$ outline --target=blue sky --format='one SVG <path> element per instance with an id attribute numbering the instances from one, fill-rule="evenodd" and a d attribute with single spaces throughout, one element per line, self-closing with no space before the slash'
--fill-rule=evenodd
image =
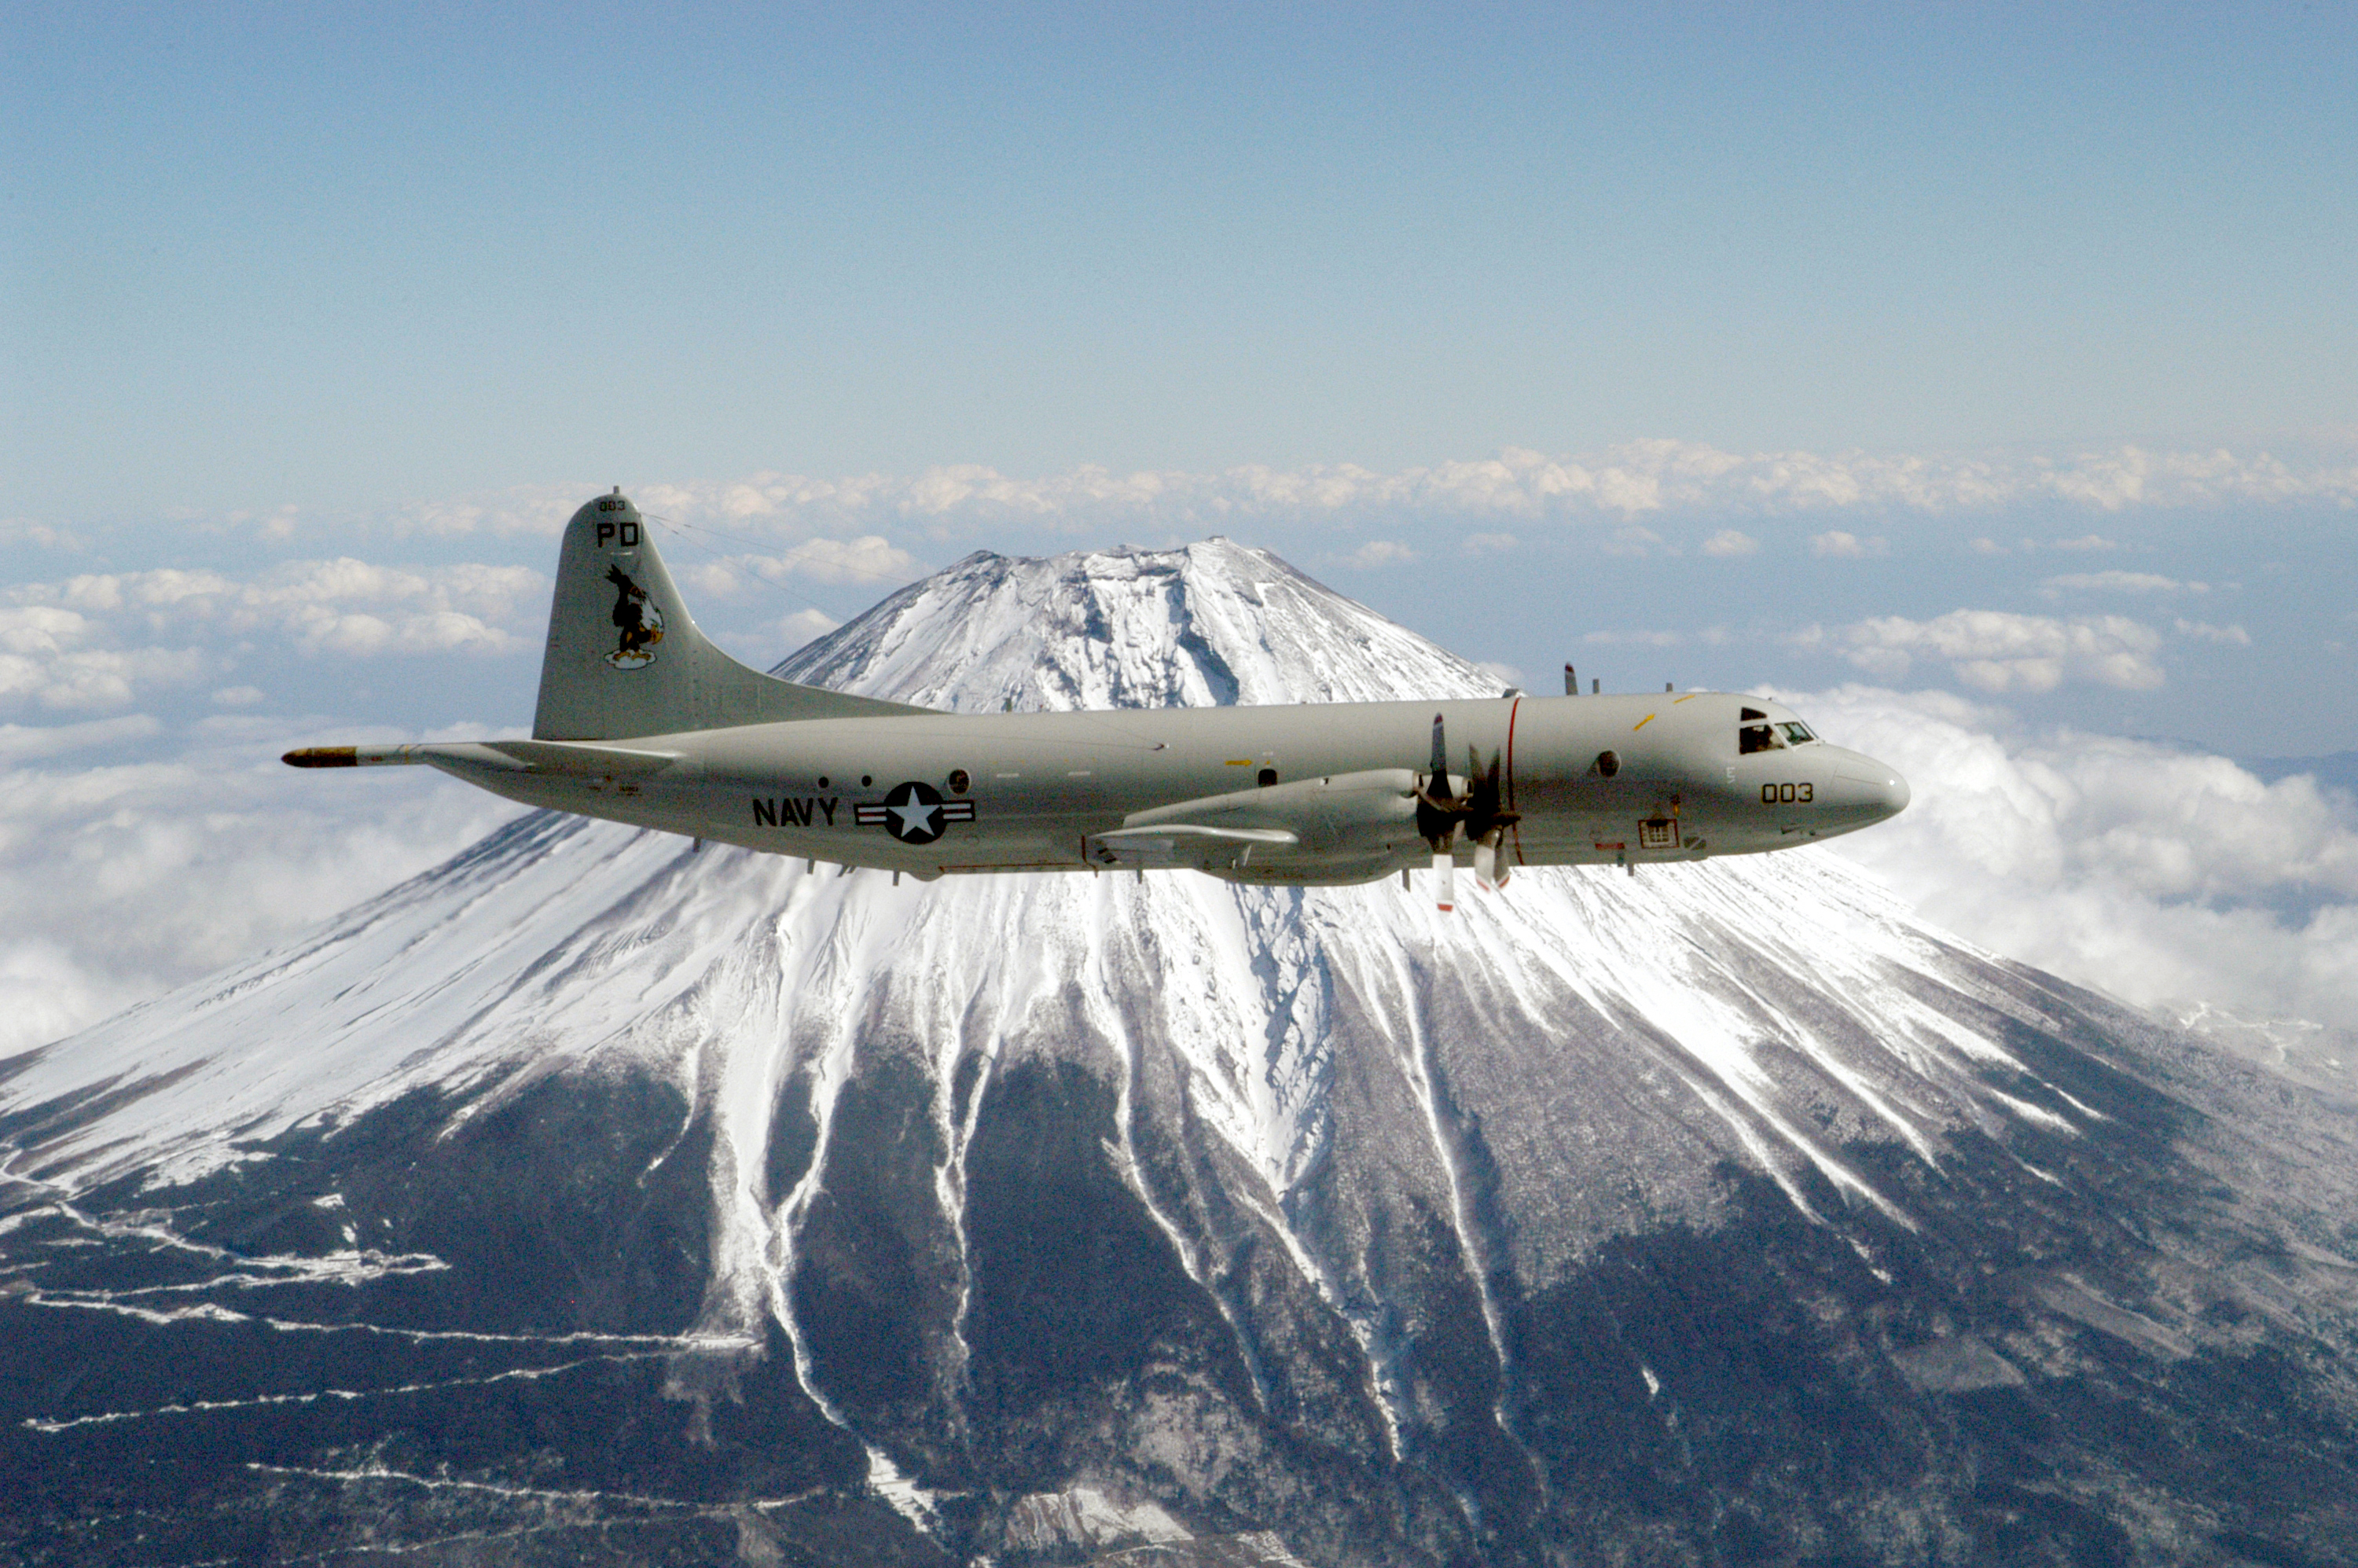
<path id="1" fill-rule="evenodd" d="M 270 760 L 297 741 L 513 731 L 527 723 L 556 526 L 588 492 L 621 482 L 656 515 L 702 622 L 760 663 L 974 548 L 1026 554 L 1226 535 L 1261 546 L 1536 691 L 1567 657 L 1607 686 L 1777 688 L 1923 773 L 1877 870 L 1967 935 L 2143 1000 L 2191 996 L 2358 1025 L 2358 800 L 2266 760 L 2358 752 L 2358 12 L 2343 6 L 371 6 L 0 5 L 0 893 L 52 910 L 47 929 L 0 942 L 0 1042 L 49 1035 L 248 952 L 464 844 L 490 808 L 430 779 L 330 799 Z"/>
<path id="2" fill-rule="evenodd" d="M 610 6 L 10 6 L 7 463 L 16 506 L 55 522 L 149 515 L 167 505 L 371 504 L 605 471 L 718 478 L 764 469 L 830 474 L 982 461 L 1010 472 L 1352 461 L 1379 468 L 1666 437 L 1729 448 L 1950 451 L 2029 443 L 2348 445 L 2358 399 L 2356 15 L 2342 7 L 615 7 Z"/>

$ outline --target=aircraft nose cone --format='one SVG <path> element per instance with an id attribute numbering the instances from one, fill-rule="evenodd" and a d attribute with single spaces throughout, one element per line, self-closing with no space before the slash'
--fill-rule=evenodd
<path id="1" fill-rule="evenodd" d="M 1839 753 L 1831 796 L 1852 826 L 1864 826 L 1896 816 L 1910 803 L 1910 786 L 1896 769 L 1867 756 L 1853 752 Z"/>
<path id="2" fill-rule="evenodd" d="M 1878 821 L 1897 815 L 1909 804 L 1912 795 L 1909 784 L 1896 770 L 1871 759 L 1862 757 L 1857 760 L 1866 765 L 1863 768 L 1844 768 L 1844 782 L 1855 794 L 1860 804 Z"/>
<path id="3" fill-rule="evenodd" d="M 1893 770 L 1889 773 L 1884 792 L 1884 809 L 1886 816 L 1895 816 L 1908 806 L 1912 797 L 1910 787 L 1905 778 Z"/>

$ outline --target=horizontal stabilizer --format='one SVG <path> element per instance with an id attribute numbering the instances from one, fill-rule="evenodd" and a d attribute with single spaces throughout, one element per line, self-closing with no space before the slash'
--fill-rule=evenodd
<path id="1" fill-rule="evenodd" d="M 302 748 L 283 755 L 287 764 L 306 768 L 427 764 L 461 777 L 508 774 L 573 777 L 590 779 L 628 779 L 659 773 L 681 761 L 680 753 L 600 745 L 596 746 L 530 741 L 503 741 L 488 742 L 427 742 L 370 747 L 359 746 Z"/>

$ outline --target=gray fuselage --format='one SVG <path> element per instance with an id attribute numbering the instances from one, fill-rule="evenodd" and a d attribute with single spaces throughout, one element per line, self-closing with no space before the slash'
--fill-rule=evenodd
<path id="1" fill-rule="evenodd" d="M 810 719 L 633 738 L 621 755 L 644 761 L 614 771 L 515 772 L 444 754 L 419 758 L 514 800 L 777 853 L 917 874 L 1095 869 L 1089 840 L 1172 804 L 1422 765 L 1435 716 L 1444 719 L 1454 755 L 1498 756 L 1508 806 L 1520 815 L 1502 847 L 1510 865 L 1629 864 L 1764 851 L 1849 832 L 1891 816 L 1908 802 L 1908 785 L 1885 763 L 1814 740 L 1787 741 L 1795 716 L 1768 699 L 1714 693 L 977 715 L 937 714 Z M 1243 881 L 1357 882 L 1426 860 L 1429 852 L 1408 817 L 1321 838 L 1314 814 L 1293 814 L 1301 841 L 1203 869 Z M 891 793 L 914 781 L 949 807 L 920 827 L 939 836 L 906 843 L 883 808 Z M 1758 750 L 1740 750 L 1741 720 L 1765 715 L 1770 742 Z M 1453 848 L 1461 862 L 1473 853 L 1462 838 Z"/>

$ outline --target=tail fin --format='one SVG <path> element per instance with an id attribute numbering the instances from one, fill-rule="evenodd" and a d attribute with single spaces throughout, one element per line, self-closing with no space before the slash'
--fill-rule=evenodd
<path id="1" fill-rule="evenodd" d="M 739 664 L 709 643 L 691 621 L 639 512 L 618 490 L 580 507 L 567 526 L 562 544 L 534 729 L 538 740 L 609 740 L 783 720 L 923 713 L 928 709 L 788 683 Z"/>

